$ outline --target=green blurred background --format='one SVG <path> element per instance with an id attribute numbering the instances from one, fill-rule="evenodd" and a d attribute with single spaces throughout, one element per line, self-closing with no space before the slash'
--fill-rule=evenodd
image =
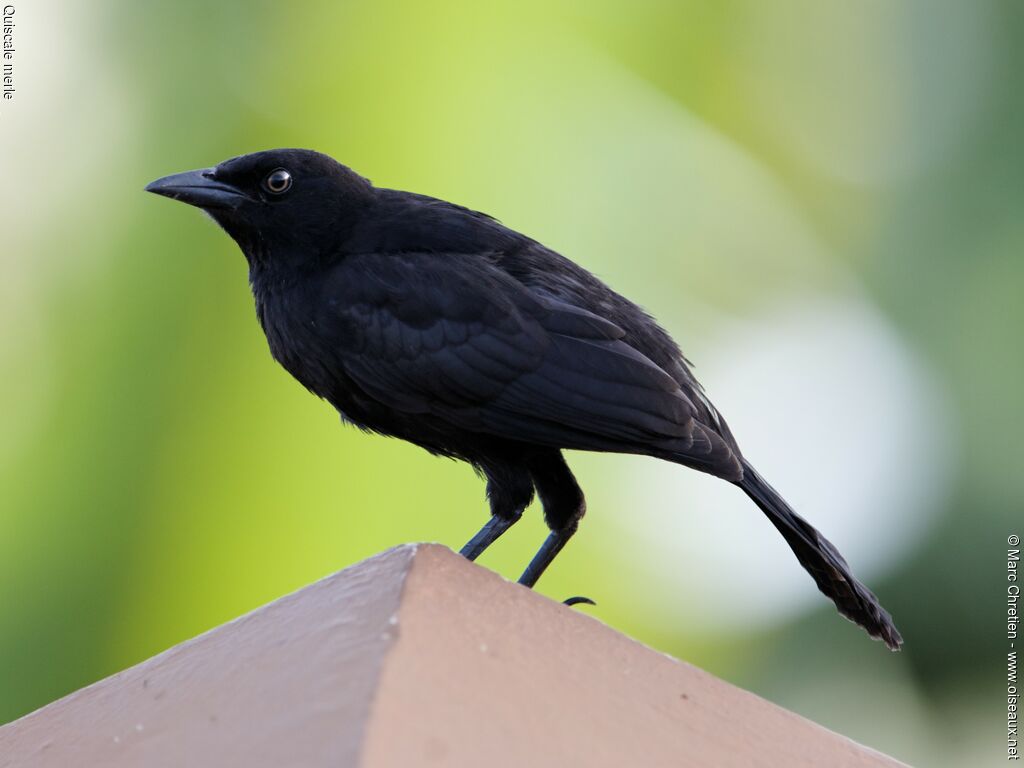
<path id="1" fill-rule="evenodd" d="M 647 459 L 576 454 L 569 458 L 588 493 L 591 514 L 539 588 L 556 599 L 580 592 L 599 600 L 592 614 L 626 633 L 901 759 L 934 767 L 1003 761 L 1005 544 L 1024 507 L 1019 389 L 1024 375 L 1022 91 L 1024 15 L 1018 2 L 766 2 L 381 2 L 34 2 L 17 4 L 16 100 L 0 103 L 3 156 L 0 319 L 0 723 L 391 545 L 419 539 L 461 546 L 486 518 L 483 487 L 468 468 L 347 428 L 272 362 L 253 313 L 243 259 L 232 242 L 197 212 L 141 192 L 152 178 L 263 148 L 300 145 L 325 151 L 382 185 L 420 191 L 487 211 L 578 261 L 654 312 L 681 343 L 754 464 L 837 544 L 898 620 L 907 648 L 894 655 L 837 616 L 754 506 L 724 483 Z M 539 544 L 545 530 L 536 509 L 481 561 L 514 578 Z"/>

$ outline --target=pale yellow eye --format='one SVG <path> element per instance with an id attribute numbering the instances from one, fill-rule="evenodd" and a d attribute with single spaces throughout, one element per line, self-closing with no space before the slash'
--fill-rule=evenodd
<path id="1" fill-rule="evenodd" d="M 290 173 L 282 167 L 271 172 L 264 180 L 264 186 L 267 191 L 273 194 L 282 194 L 288 190 L 292 183 L 292 178 Z"/>

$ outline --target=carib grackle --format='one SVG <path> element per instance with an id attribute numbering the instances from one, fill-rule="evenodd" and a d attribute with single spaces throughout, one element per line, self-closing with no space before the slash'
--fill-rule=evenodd
<path id="1" fill-rule="evenodd" d="M 584 495 L 564 459 L 562 449 L 644 454 L 708 473 L 738 485 L 767 516 L 822 591 L 844 615 L 896 650 L 902 638 L 872 592 L 856 579 L 835 547 L 792 509 L 744 458 L 732 433 L 695 378 L 675 342 L 647 313 L 573 262 L 482 213 L 427 196 L 381 188 L 326 155 L 307 150 L 281 149 L 235 157 L 214 167 L 167 176 L 148 184 L 146 190 L 202 208 L 236 241 L 247 259 L 257 314 L 274 358 L 311 392 L 332 403 L 345 421 L 365 430 L 404 439 L 438 455 L 466 460 L 485 478 L 491 518 L 461 551 L 474 560 L 520 517 L 537 492 L 550 533 L 519 581 L 531 588 L 576 530 L 585 509 Z"/>

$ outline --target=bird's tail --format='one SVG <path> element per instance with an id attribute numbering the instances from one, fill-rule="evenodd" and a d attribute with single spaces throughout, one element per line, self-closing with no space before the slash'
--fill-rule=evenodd
<path id="1" fill-rule="evenodd" d="M 899 650 L 903 640 L 889 614 L 879 603 L 874 594 L 853 576 L 848 565 L 833 545 L 817 530 L 793 511 L 785 501 L 745 460 L 743 464 L 744 476 L 738 484 L 761 509 L 785 539 L 802 565 L 812 576 L 821 592 L 833 600 L 841 614 L 862 627 L 873 637 L 881 640 L 892 650 Z"/>

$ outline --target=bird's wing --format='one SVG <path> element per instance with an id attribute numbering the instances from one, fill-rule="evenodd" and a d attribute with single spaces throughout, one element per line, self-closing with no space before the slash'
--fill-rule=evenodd
<path id="1" fill-rule="evenodd" d="M 347 263 L 324 282 L 322 329 L 333 328 L 332 344 L 341 351 L 344 371 L 369 397 L 398 412 L 432 415 L 461 428 L 516 440 L 570 448 L 637 452 L 670 451 L 710 456 L 721 448 L 708 431 L 694 420 L 695 408 L 675 380 L 625 341 L 619 327 L 585 310 L 549 297 L 537 296 L 482 257 L 445 254 L 404 254 L 347 257 Z"/>

